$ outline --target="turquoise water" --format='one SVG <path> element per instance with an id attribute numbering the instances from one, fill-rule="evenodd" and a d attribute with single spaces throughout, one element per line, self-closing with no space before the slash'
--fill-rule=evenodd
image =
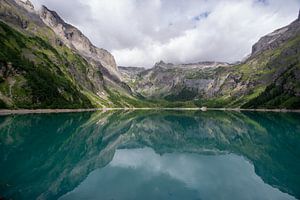
<path id="1" fill-rule="evenodd" d="M 95 112 L 56 114 L 40 114 L 5 116 L 0 117 L 0 199 L 59 199 L 63 200 L 124 199 L 259 199 L 300 199 L 300 114 L 294 113 L 279 113 L 231 112 L 213 111 L 205 112 L 183 111 L 110 111 L 108 112 Z"/>

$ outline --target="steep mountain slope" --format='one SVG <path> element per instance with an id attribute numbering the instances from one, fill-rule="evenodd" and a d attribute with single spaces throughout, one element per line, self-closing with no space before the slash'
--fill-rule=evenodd
<path id="1" fill-rule="evenodd" d="M 270 34 L 262 38 L 254 45 L 250 61 L 256 56 L 260 56 L 265 55 L 269 52 L 274 52 L 266 65 L 266 67 L 274 71 L 267 78 L 269 81 L 264 91 L 244 105 L 244 107 L 254 108 L 257 107 L 265 107 L 274 108 L 279 107 L 296 108 L 300 108 L 300 37 L 300 11 L 299 14 L 298 19 L 289 25 L 277 30 Z"/>
<path id="2" fill-rule="evenodd" d="M 90 42 L 88 38 L 81 33 L 78 29 L 71 25 L 64 22 L 56 12 L 49 10 L 47 7 L 43 6 L 40 12 L 40 16 L 44 23 L 52 29 L 61 40 L 61 42 L 88 60 L 89 63 L 98 67 L 104 75 L 104 77 L 112 83 L 116 82 L 117 84 L 121 82 L 121 76 L 116 65 L 115 59 L 109 52 L 104 49 L 97 48 Z"/>
<path id="3" fill-rule="evenodd" d="M 220 73 L 221 76 L 225 74 L 227 76 L 220 88 L 214 95 L 215 99 L 209 100 L 208 105 L 226 105 L 232 107 L 240 106 L 246 108 L 300 108 L 300 94 L 299 96 L 300 82 L 296 77 L 299 77 L 300 59 L 299 49 L 300 45 L 300 20 L 298 19 L 289 25 L 270 34 L 260 39 L 253 47 L 252 55 L 244 62 L 239 65 L 233 67 L 226 70 L 222 69 Z"/>
<path id="4" fill-rule="evenodd" d="M 131 95 L 131 90 L 126 84 L 122 82 L 113 57 L 110 53 L 103 49 L 96 48 L 81 32 L 74 27 L 65 23 L 55 12 L 48 10 L 45 6 L 38 14 L 33 8 L 32 4 L 28 1 L 16 0 L 4 0 L 0 2 L 0 35 L 1 33 L 0 43 L 2 51 L 0 53 L 0 106 L 12 108 L 60 108 L 95 107 L 136 106 L 140 103 L 136 98 Z"/>
<path id="5" fill-rule="evenodd" d="M 268 108 L 300 108 L 300 83 L 299 79 L 300 75 L 300 55 L 299 51 L 300 43 L 300 20 L 299 18 L 289 25 L 273 32 L 261 38 L 253 47 L 252 53 L 247 60 L 239 64 L 230 65 L 226 63 L 201 63 L 182 65 L 167 64 L 162 62 L 158 63 L 152 68 L 136 73 L 131 73 L 131 80 L 125 79 L 135 92 L 139 93 L 147 98 L 165 99 L 171 101 L 191 101 L 199 106 L 220 107 Z M 121 72 L 124 74 L 130 74 L 131 69 L 122 68 Z"/>
<path id="6" fill-rule="evenodd" d="M 227 63 L 211 62 L 204 62 L 189 64 L 175 65 L 171 63 L 165 63 L 161 61 L 157 63 L 153 68 L 136 73 L 136 69 L 133 74 L 132 72 L 134 68 L 130 68 L 125 71 L 125 68 L 121 68 L 121 73 L 126 74 L 131 74 L 130 79 L 126 79 L 127 83 L 131 86 L 133 90 L 148 98 L 152 98 L 159 99 L 164 98 L 171 101 L 184 101 L 196 98 L 201 95 L 209 97 L 209 90 L 214 80 L 215 70 L 220 66 L 227 67 L 231 66 Z"/>
<path id="7" fill-rule="evenodd" d="M 59 106 L 71 108 L 76 107 L 91 107 L 92 105 L 91 101 L 81 93 L 81 88 L 75 82 L 75 81 L 67 71 L 68 70 L 67 65 L 62 65 L 62 63 L 70 64 L 66 58 L 61 56 L 59 52 L 50 45 L 38 37 L 28 37 L 12 29 L 4 23 L 0 22 L 0 48 L 5 50 L 0 52 L 0 69 L 0 101 L 1 107 L 22 107 L 26 108 L 37 107 L 59 107 Z M 78 60 L 83 67 L 84 65 L 84 61 L 78 58 Z M 78 65 L 78 73 L 80 74 L 80 65 Z"/>

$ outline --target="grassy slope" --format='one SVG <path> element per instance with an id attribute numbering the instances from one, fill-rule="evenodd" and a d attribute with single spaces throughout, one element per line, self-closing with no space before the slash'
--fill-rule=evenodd
<path id="1" fill-rule="evenodd" d="M 248 108 L 289 108 L 291 109 L 296 108 L 300 108 L 300 71 L 300 37 L 298 37 L 288 43 L 278 56 L 278 57 L 267 64 L 270 68 L 281 69 L 277 77 L 275 76 L 273 81 L 268 85 L 264 91 L 248 102 L 242 106 Z"/>
<path id="2" fill-rule="evenodd" d="M 300 63 L 299 65 L 300 56 L 299 52 L 300 48 L 300 35 L 274 50 L 266 51 L 242 64 L 233 67 L 229 69 L 228 68 L 220 69 L 219 75 L 230 74 L 230 75 L 227 81 L 231 81 L 233 77 L 239 77 L 239 83 L 245 87 L 241 89 L 239 86 L 229 87 L 224 87 L 229 83 L 225 81 L 221 89 L 221 94 L 215 98 L 200 100 L 195 103 L 199 106 L 218 107 L 231 107 L 254 108 L 287 108 L 291 109 L 300 108 L 300 98 L 299 94 L 300 88 L 299 75 Z"/>
<path id="3" fill-rule="evenodd" d="M 16 108 L 18 107 L 27 108 L 57 108 L 62 107 L 67 108 L 92 107 L 91 101 L 80 92 L 80 88 L 75 84 L 71 77 L 66 77 L 65 66 L 61 65 L 65 60 L 57 50 L 39 37 L 34 37 L 26 36 L 16 31 L 4 23 L 0 22 L 0 47 L 2 50 L 0 53 L 1 69 L 3 72 L 1 77 L 0 90 L 1 93 L 0 98 L 2 102 L 2 108 L 4 102 L 6 107 Z"/>
<path id="4" fill-rule="evenodd" d="M 97 95 L 92 90 L 95 84 L 88 77 L 88 71 L 92 68 L 87 61 L 75 53 L 65 46 L 55 45 L 48 43 L 47 35 L 45 32 L 38 34 L 42 37 L 29 35 L 20 32 L 0 21 L 0 46 L 1 50 L 0 55 L 0 108 L 78 108 L 101 107 L 143 107 L 158 106 L 159 102 L 143 101 L 137 98 L 129 96 L 119 91 L 103 86 L 103 90 L 106 95 L 102 98 Z M 95 71 L 95 73 L 100 73 L 92 76 L 102 77 L 101 71 Z M 70 67 L 72 67 L 73 74 L 71 72 Z"/>

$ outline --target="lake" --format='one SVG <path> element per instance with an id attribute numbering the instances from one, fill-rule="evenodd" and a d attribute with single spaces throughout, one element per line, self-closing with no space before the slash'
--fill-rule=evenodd
<path id="1" fill-rule="evenodd" d="M 0 199 L 27 199 L 93 200 L 144 199 L 190 199 L 195 200 L 206 199 L 210 200 L 219 199 L 229 200 L 236 199 L 250 200 L 267 199 L 273 200 L 290 199 L 300 199 L 300 113 L 293 113 L 209 111 L 205 112 L 197 111 L 165 111 L 161 110 L 145 111 L 117 111 L 47 114 L 36 114 L 0 116 Z"/>

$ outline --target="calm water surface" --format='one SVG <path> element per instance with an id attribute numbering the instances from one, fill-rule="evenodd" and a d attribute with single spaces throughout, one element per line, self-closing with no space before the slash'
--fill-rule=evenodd
<path id="1" fill-rule="evenodd" d="M 5 116 L 0 117 L 0 199 L 25 199 L 98 200 L 139 199 L 206 199 L 210 200 L 219 199 L 271 199 L 300 199 L 300 114 L 294 113 L 279 113 L 231 112 L 213 111 L 205 112 L 183 111 L 111 111 L 107 112 L 96 112 L 57 114 L 40 114 Z"/>

